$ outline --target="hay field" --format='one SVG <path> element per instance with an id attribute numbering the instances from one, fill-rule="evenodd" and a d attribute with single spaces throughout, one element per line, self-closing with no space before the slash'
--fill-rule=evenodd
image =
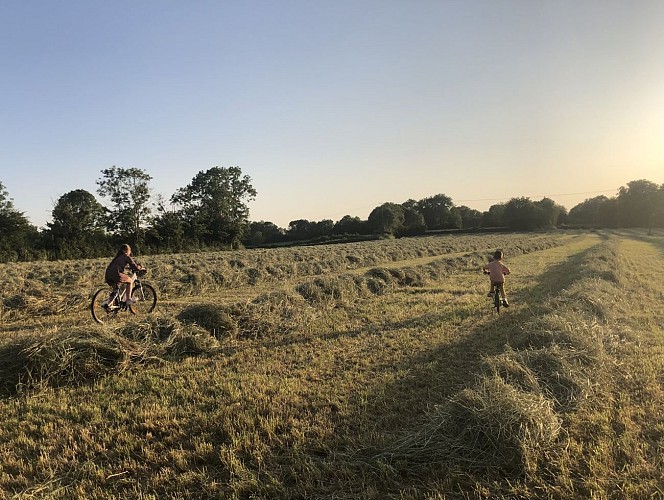
<path id="1" fill-rule="evenodd" d="M 664 498 L 664 318 L 664 236 L 617 232 L 442 236 L 299 248 L 138 257 L 151 270 L 147 280 L 161 292 L 156 312 L 148 317 L 127 316 L 114 324 L 96 325 L 87 310 L 90 294 L 101 285 L 106 260 L 2 265 L 0 273 L 0 498 L 580 498 Z M 488 281 L 479 270 L 495 248 L 502 248 L 512 272 L 507 286 L 511 307 L 496 317 L 486 296 Z"/>

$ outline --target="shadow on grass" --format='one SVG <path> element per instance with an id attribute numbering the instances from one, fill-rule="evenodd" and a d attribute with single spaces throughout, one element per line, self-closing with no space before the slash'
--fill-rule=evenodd
<path id="1" fill-rule="evenodd" d="M 504 353 L 506 345 L 524 339 L 523 325 L 546 308 L 546 300 L 585 277 L 584 264 L 593 250 L 593 246 L 550 268 L 539 277 L 535 285 L 514 295 L 513 307 L 500 316 L 478 312 L 475 304 L 465 304 L 466 316 L 485 315 L 479 322 L 473 321 L 474 328 L 464 332 L 462 323 L 457 326 L 459 334 L 452 337 L 442 336 L 436 345 L 393 365 L 382 365 L 377 369 L 383 374 L 393 373 L 385 377 L 377 375 L 377 379 L 401 377 L 391 384 L 374 387 L 350 396 L 351 406 L 358 410 L 335 421 L 335 434 L 324 446 L 323 453 L 319 443 L 301 451 L 309 457 L 303 461 L 294 461 L 291 465 L 295 471 L 302 463 L 317 463 L 315 468 L 300 473 L 316 471 L 323 481 L 325 474 L 335 471 L 337 475 L 348 488 L 346 492 L 336 490 L 334 494 L 347 494 L 351 497 L 355 478 L 363 478 L 365 489 L 375 491 L 385 496 L 398 495 L 406 486 L 426 492 L 426 483 L 444 482 L 449 472 L 438 466 L 433 465 L 425 471 L 405 464 L 383 475 L 375 473 L 379 465 L 370 458 L 381 452 L 387 444 L 421 426 L 428 411 L 435 405 L 440 404 L 463 389 L 469 387 L 485 367 L 484 358 Z M 325 333 L 317 338 L 328 340 L 365 335 L 379 335 L 407 329 L 439 328 L 449 323 L 450 313 L 433 313 L 393 322 L 388 321 L 375 327 Z M 528 308 L 518 305 L 527 301 L 531 304 Z"/>

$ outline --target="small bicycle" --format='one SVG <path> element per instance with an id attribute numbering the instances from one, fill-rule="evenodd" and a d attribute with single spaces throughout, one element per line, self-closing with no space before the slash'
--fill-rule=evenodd
<path id="1" fill-rule="evenodd" d="M 503 287 L 503 283 L 496 283 L 493 296 L 493 306 L 495 309 L 497 314 L 500 314 L 500 309 L 502 304 L 502 300 L 501 298 Z"/>
<path id="2" fill-rule="evenodd" d="M 107 304 L 104 304 L 108 296 L 109 291 L 108 288 L 101 288 L 94 293 L 90 306 L 93 319 L 99 323 L 106 323 L 117 319 L 119 313 L 129 310 L 133 315 L 149 314 L 155 309 L 157 302 L 157 293 L 153 286 L 149 284 L 141 282 L 139 277 L 144 276 L 148 271 L 142 270 L 136 273 L 136 278 L 134 282 L 131 296 L 136 302 L 129 304 L 126 303 L 126 284 L 121 284 L 115 292 Z"/>
<path id="3" fill-rule="evenodd" d="M 494 287 L 494 292 L 492 296 L 493 303 L 493 307 L 495 308 L 497 314 L 500 314 L 500 309 L 502 305 L 502 294 L 504 283 L 496 283 Z M 488 271 L 484 271 L 485 276 L 490 274 Z"/>

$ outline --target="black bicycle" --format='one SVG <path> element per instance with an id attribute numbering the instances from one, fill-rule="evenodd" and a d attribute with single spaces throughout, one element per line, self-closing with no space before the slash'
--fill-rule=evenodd
<path id="1" fill-rule="evenodd" d="M 134 280 L 131 298 L 135 300 L 127 305 L 125 294 L 126 295 L 127 284 L 121 284 L 109 299 L 109 292 L 108 288 L 101 288 L 94 293 L 90 306 L 91 312 L 95 321 L 102 324 L 111 321 L 116 320 L 119 314 L 127 310 L 136 315 L 150 314 L 155 308 L 157 303 L 157 292 L 152 285 L 140 281 L 140 277 L 145 275 L 148 271 L 142 270 L 136 273 L 136 279 Z"/>
<path id="2" fill-rule="evenodd" d="M 493 301 L 493 305 L 495 309 L 497 314 L 499 314 L 502 303 L 502 299 L 501 299 L 503 288 L 503 283 L 496 283 L 494 288 Z"/>

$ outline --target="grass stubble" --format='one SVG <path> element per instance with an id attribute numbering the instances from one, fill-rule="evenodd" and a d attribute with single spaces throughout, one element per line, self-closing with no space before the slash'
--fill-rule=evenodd
<path id="1" fill-rule="evenodd" d="M 56 273 L 21 265 L 24 286 L 11 291 L 3 319 L 8 323 L 0 349 L 0 412 L 0 493 L 10 498 L 542 498 L 644 498 L 664 495 L 661 457 L 664 450 L 662 319 L 654 313 L 663 303 L 661 238 L 645 241 L 623 234 L 507 238 L 501 242 L 514 272 L 509 284 L 514 306 L 496 318 L 484 299 L 486 282 L 476 268 L 483 263 L 485 249 L 497 246 L 490 236 L 464 240 L 470 252 L 457 256 L 455 243 L 408 242 L 405 250 L 391 244 L 371 260 L 362 244 L 332 250 L 329 262 L 323 247 L 272 259 L 268 252 L 224 260 L 215 255 L 202 261 L 186 256 L 209 276 L 218 268 L 253 269 L 254 284 L 236 284 L 237 300 L 192 276 L 173 288 L 171 304 L 154 316 L 111 327 L 91 326 L 80 316 L 42 308 L 58 322 L 48 327 L 28 323 L 20 307 L 15 307 L 31 279 L 52 279 Z M 232 278 L 216 278 L 231 288 Z"/>

